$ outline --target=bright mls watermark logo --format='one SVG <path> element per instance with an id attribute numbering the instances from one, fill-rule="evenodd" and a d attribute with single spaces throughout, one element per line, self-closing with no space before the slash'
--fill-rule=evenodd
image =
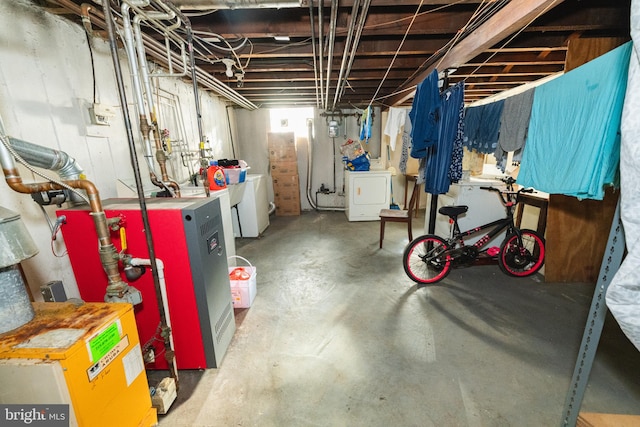
<path id="1" fill-rule="evenodd" d="M 69 404 L 63 404 L 38 405 L 18 404 L 0 404 L 0 427 L 26 426 L 51 427 L 69 427 Z"/>

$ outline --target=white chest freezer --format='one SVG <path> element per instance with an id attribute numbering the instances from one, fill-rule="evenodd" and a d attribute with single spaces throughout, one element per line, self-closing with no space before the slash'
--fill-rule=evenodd
<path id="1" fill-rule="evenodd" d="M 456 184 L 452 184 L 448 192 L 438 196 L 438 209 L 443 206 L 460 205 L 467 205 L 470 209 L 458 218 L 460 229 L 463 231 L 506 217 L 506 212 L 497 193 L 481 189 L 482 185 L 505 189 L 505 184 L 497 180 L 473 179 L 469 181 L 462 181 Z M 438 213 L 436 217 L 435 234 L 441 236 L 449 236 L 451 227 L 448 217 Z M 466 239 L 466 244 L 473 244 L 491 230 L 487 229 Z M 504 239 L 506 229 L 499 233 L 488 246 L 499 246 Z M 429 218 L 427 213 L 425 220 L 425 235 L 428 231 Z"/>

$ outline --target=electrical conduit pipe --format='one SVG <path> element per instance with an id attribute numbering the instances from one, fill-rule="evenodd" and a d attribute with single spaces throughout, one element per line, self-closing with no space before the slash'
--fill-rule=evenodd
<path id="1" fill-rule="evenodd" d="M 345 211 L 345 208 L 341 207 L 320 207 L 314 202 L 311 194 L 312 188 L 312 174 L 313 146 L 313 121 L 309 120 L 307 124 L 308 130 L 308 145 L 307 168 L 307 182 L 306 193 L 307 199 L 311 206 L 314 210 L 327 211 Z M 334 160 L 335 163 L 335 157 Z"/>

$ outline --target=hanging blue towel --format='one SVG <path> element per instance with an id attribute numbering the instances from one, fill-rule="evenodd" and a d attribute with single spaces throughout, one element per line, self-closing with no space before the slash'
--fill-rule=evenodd
<path id="1" fill-rule="evenodd" d="M 632 42 L 622 46 L 536 88 L 533 103 L 528 135 L 517 183 L 526 186 L 530 186 L 545 192 L 601 200 L 604 196 L 603 185 L 613 183 L 619 162 L 620 132 L 621 116 L 627 81 L 627 76 Z"/>

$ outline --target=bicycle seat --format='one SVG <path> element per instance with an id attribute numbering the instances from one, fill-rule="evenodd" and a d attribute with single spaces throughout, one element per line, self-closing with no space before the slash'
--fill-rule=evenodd
<path id="1" fill-rule="evenodd" d="M 442 206 L 438 211 L 439 213 L 450 217 L 451 218 L 455 218 L 459 215 L 464 213 L 468 211 L 468 206 Z"/>

